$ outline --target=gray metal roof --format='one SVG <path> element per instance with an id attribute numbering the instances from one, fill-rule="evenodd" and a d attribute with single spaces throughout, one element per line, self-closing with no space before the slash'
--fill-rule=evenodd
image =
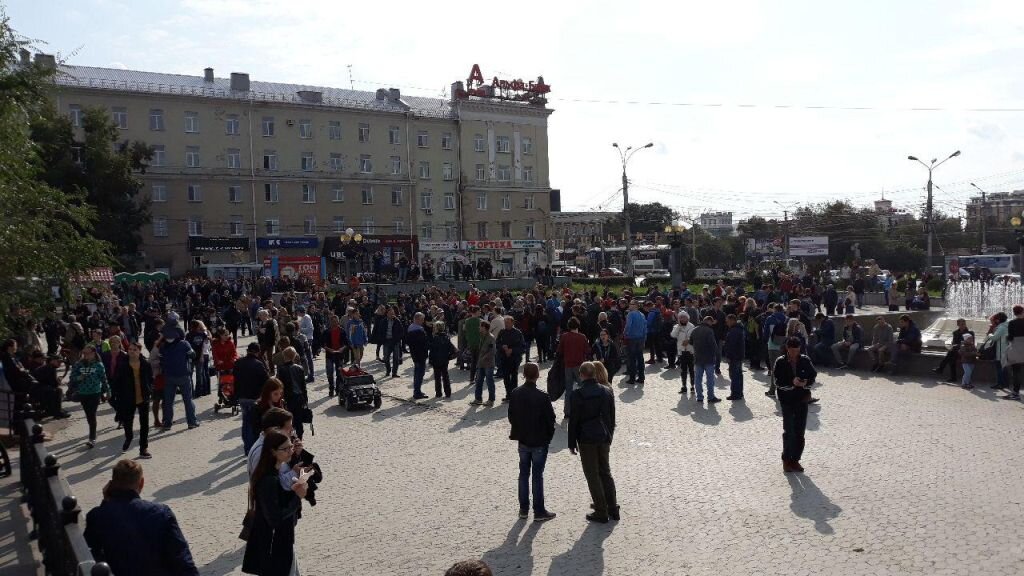
<path id="1" fill-rule="evenodd" d="M 454 118 L 454 113 L 449 101 L 443 99 L 411 96 L 402 96 L 400 103 L 388 99 L 378 100 L 375 92 L 251 80 L 249 92 L 231 90 L 229 78 L 215 78 L 213 82 L 206 82 L 202 76 L 196 76 L 83 66 L 60 65 L 55 83 L 62 86 L 121 91 L 181 95 L 210 98 L 288 103 L 398 113 L 409 111 L 420 116 L 439 118 Z M 322 93 L 322 103 L 314 104 L 303 100 L 298 96 L 298 91 L 314 91 Z M 401 102 L 408 105 L 408 109 Z"/>

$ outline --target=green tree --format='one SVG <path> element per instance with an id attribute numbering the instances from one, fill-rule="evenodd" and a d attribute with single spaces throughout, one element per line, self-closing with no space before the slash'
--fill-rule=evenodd
<path id="1" fill-rule="evenodd" d="M 139 196 L 143 183 L 138 174 L 144 173 L 153 153 L 152 148 L 139 141 L 119 141 L 119 130 L 106 111 L 101 108 L 90 108 L 83 111 L 82 122 L 83 139 L 77 142 L 69 119 L 48 106 L 32 123 L 32 136 L 39 148 L 45 170 L 42 176 L 46 182 L 67 192 L 83 191 L 87 202 L 96 208 L 99 218 L 96 227 L 96 236 L 110 243 L 121 268 L 131 268 L 136 262 L 141 241 L 141 228 L 150 221 L 149 200 Z"/>
<path id="2" fill-rule="evenodd" d="M 679 213 L 670 207 L 657 202 L 643 204 L 630 203 L 627 207 L 630 217 L 632 234 L 641 233 L 663 232 L 666 225 L 672 224 L 679 219 Z M 620 235 L 624 232 L 624 218 L 621 214 L 606 225 L 605 229 L 607 234 Z"/>
<path id="3" fill-rule="evenodd" d="M 91 236 L 96 219 L 96 210 L 85 202 L 84 194 L 52 187 L 42 180 L 44 165 L 40 148 L 32 142 L 29 125 L 43 114 L 54 71 L 37 64 L 21 65 L 17 53 L 28 45 L 11 29 L 7 16 L 0 13 L 0 167 L 0 247 L 0 315 L 9 329 L 14 329 L 20 314 L 38 312 L 50 299 L 49 285 L 53 282 L 67 283 L 68 279 L 88 268 L 109 263 L 106 243 Z"/>

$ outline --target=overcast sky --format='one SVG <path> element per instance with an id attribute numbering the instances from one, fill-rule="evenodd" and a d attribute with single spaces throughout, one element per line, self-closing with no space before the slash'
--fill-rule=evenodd
<path id="1" fill-rule="evenodd" d="M 963 153 L 936 171 L 936 209 L 962 212 L 972 181 L 990 192 L 1024 188 L 1024 111 L 978 111 L 995 108 L 1024 109 L 1024 3 L 1018 0 L 833 2 L 785 0 L 773 2 L 530 2 L 357 2 L 282 0 L 5 0 L 14 28 L 75 64 L 201 75 L 207 65 L 220 76 L 243 70 L 254 79 L 348 87 L 350 65 L 357 90 L 396 86 L 406 93 L 438 97 L 479 62 L 485 77 L 543 77 L 552 86 L 550 128 L 551 185 L 562 190 L 563 209 L 621 209 L 619 158 L 611 143 L 626 145 L 656 144 L 630 162 L 631 201 L 661 201 L 694 215 L 706 210 L 732 210 L 738 215 L 781 215 L 783 205 L 841 198 L 865 205 L 884 194 L 900 207 L 917 211 L 923 201 L 926 170 L 905 158 L 910 153 L 927 160 L 961 149 Z"/>

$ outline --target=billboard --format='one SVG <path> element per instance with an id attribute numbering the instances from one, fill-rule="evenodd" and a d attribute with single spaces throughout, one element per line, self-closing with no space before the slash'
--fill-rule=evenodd
<path id="1" fill-rule="evenodd" d="M 323 268 L 322 265 L 321 257 L 315 256 L 288 257 L 282 256 L 274 256 L 272 257 L 265 257 L 263 261 L 264 267 L 269 273 L 271 277 L 289 277 L 294 278 L 303 276 L 315 279 L 321 278 Z"/>
<path id="2" fill-rule="evenodd" d="M 803 237 L 789 237 L 789 256 L 823 256 L 827 257 L 829 253 L 829 244 L 827 236 L 807 236 Z"/>

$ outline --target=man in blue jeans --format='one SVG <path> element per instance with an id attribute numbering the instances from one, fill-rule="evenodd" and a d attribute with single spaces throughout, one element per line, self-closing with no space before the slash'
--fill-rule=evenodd
<path id="1" fill-rule="evenodd" d="M 697 402 L 703 402 L 704 397 L 702 383 L 706 376 L 708 403 L 715 403 L 721 400 L 715 396 L 714 388 L 715 384 L 715 367 L 720 361 L 721 355 L 717 337 L 712 327 L 715 321 L 713 317 L 709 315 L 704 318 L 702 324 L 695 328 L 690 337 L 690 342 L 694 349 L 695 373 L 695 389 Z"/>
<path id="2" fill-rule="evenodd" d="M 414 394 L 413 399 L 416 400 L 429 398 L 421 390 L 425 372 L 428 353 L 429 338 L 423 326 L 425 315 L 421 312 L 416 312 L 413 318 L 413 322 L 405 333 L 405 342 L 408 347 L 414 366 L 413 384 Z"/>
<path id="3" fill-rule="evenodd" d="M 192 384 L 190 378 L 190 372 L 189 360 L 195 356 L 193 349 L 184 339 L 179 337 L 180 329 L 170 326 L 165 326 L 164 333 L 165 341 L 161 349 L 161 370 L 165 378 L 163 409 L 163 431 L 170 430 L 173 420 L 173 412 L 174 402 L 176 391 L 181 393 L 185 409 L 188 428 L 193 429 L 199 426 L 196 418 L 194 405 L 192 399 Z"/>
<path id="4" fill-rule="evenodd" d="M 556 418 L 549 395 L 536 387 L 540 372 L 537 363 L 526 363 L 523 369 L 525 383 L 511 391 L 507 416 L 511 425 L 510 439 L 518 441 L 518 448 L 520 460 L 520 470 L 518 486 L 519 508 L 519 518 L 524 519 L 528 518 L 531 471 L 532 472 L 533 508 L 535 522 L 542 522 L 554 518 L 556 514 L 548 511 L 545 507 L 543 487 L 543 474 L 548 453 L 548 448 L 554 433 Z"/>
<path id="5" fill-rule="evenodd" d="M 648 327 L 646 318 L 643 313 L 638 310 L 638 301 L 632 300 L 629 305 L 629 312 L 626 318 L 626 324 L 622 335 L 626 339 L 627 355 L 627 384 L 643 383 L 645 364 L 643 358 L 644 348 L 647 336 Z"/>
<path id="6" fill-rule="evenodd" d="M 733 313 L 726 316 L 727 329 L 722 354 L 729 364 L 730 394 L 726 399 L 731 401 L 744 400 L 742 363 L 746 355 L 746 330 L 737 322 L 737 318 Z"/>

